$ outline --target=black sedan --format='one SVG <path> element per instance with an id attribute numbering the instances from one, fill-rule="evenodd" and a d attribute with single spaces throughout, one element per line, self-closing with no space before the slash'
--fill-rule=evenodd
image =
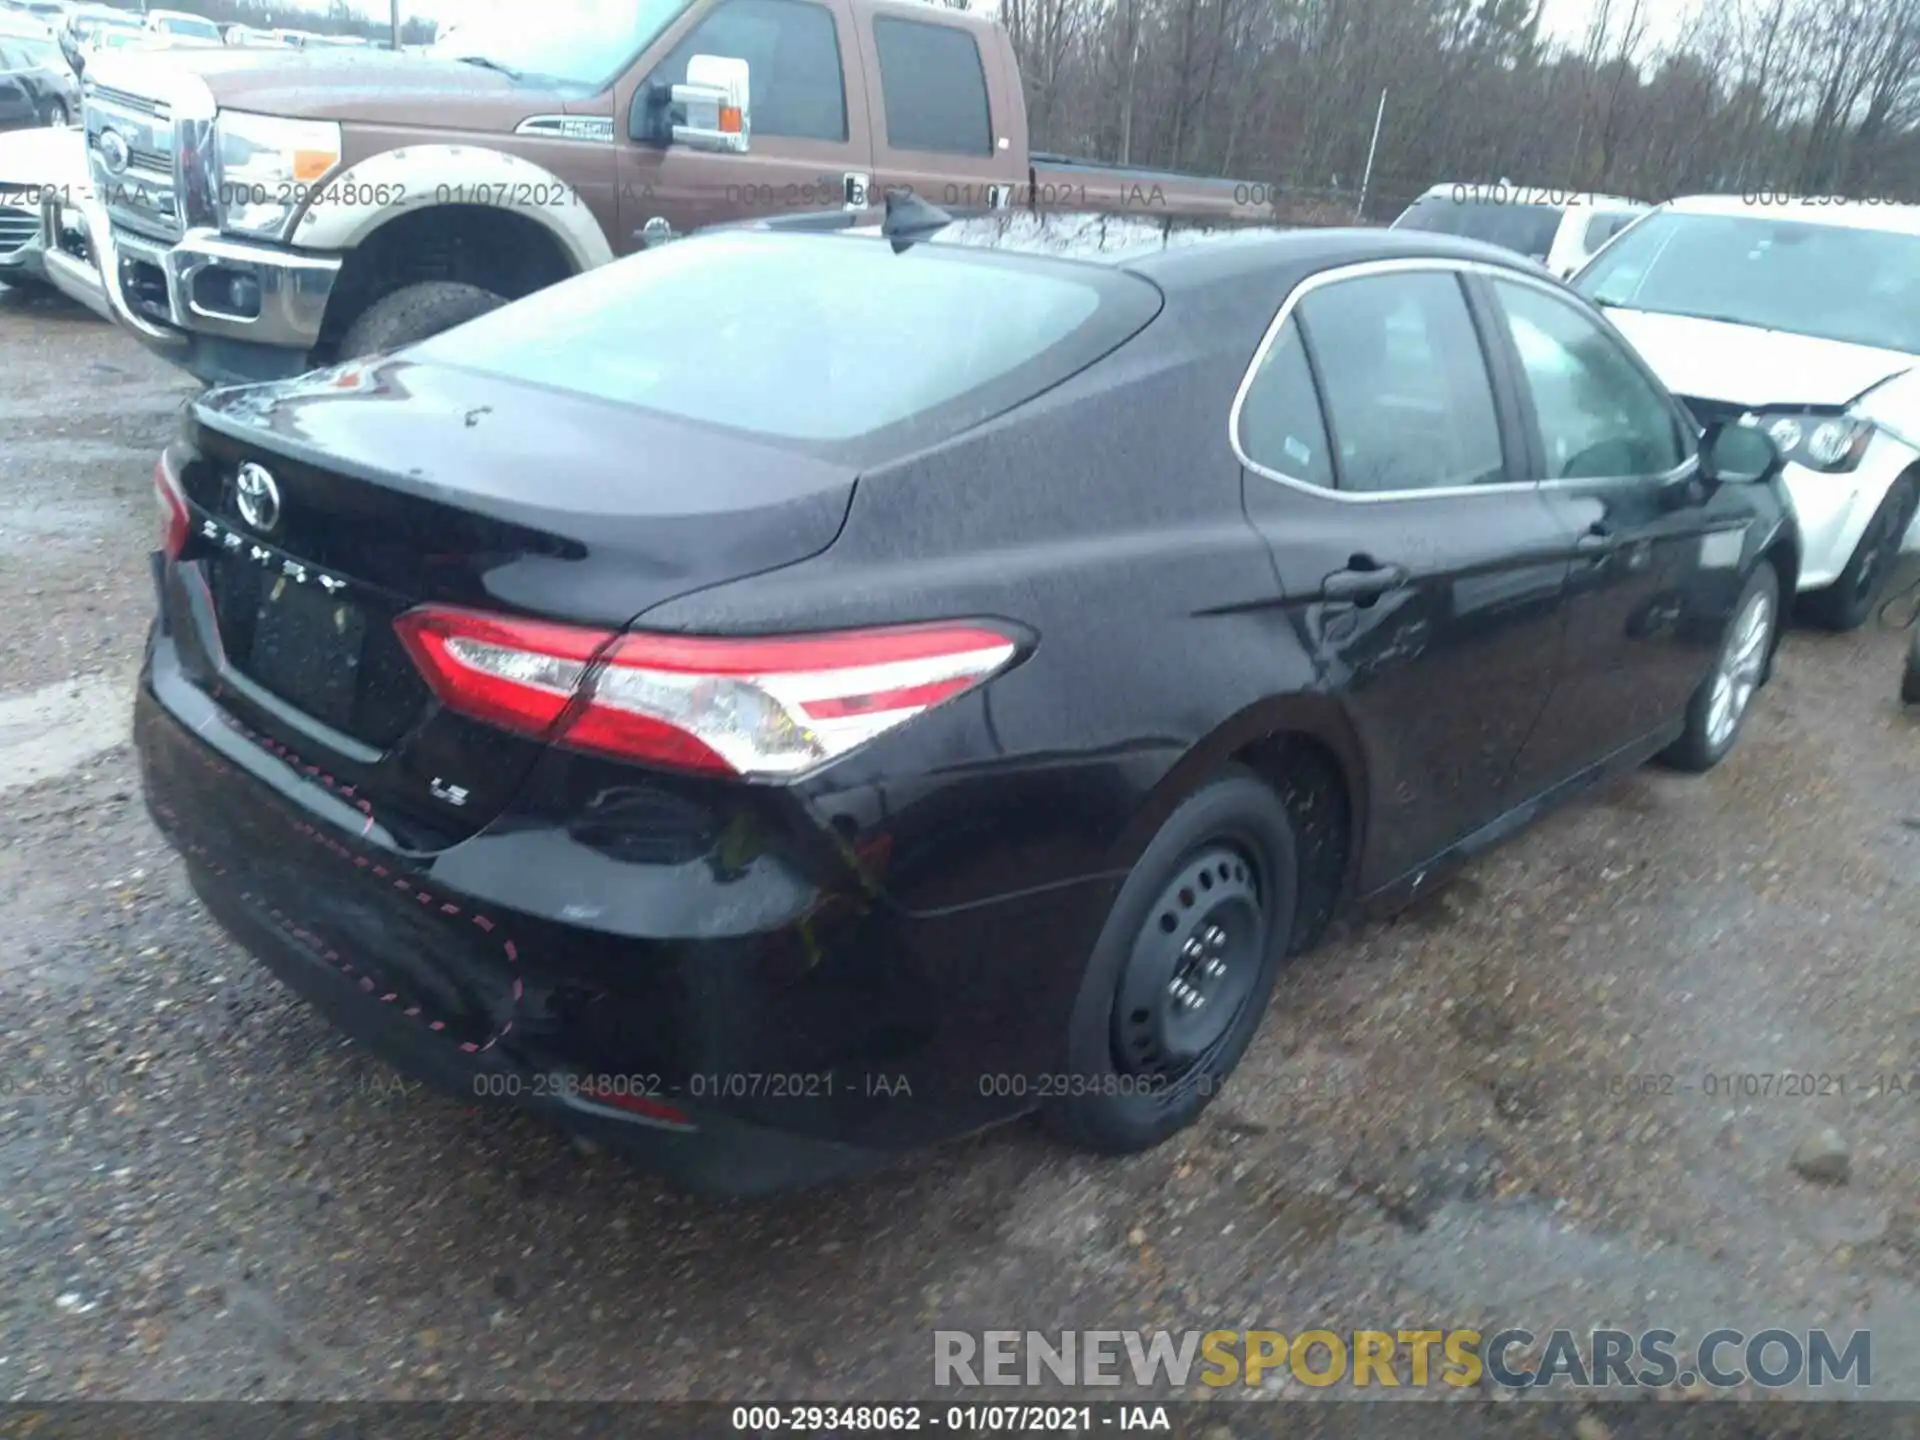
<path id="1" fill-rule="evenodd" d="M 688 1185 L 740 1193 L 818 1177 L 1038 1109 L 1069 1140 L 1112 1154 L 1148 1148 L 1195 1119 L 1248 1048 L 1281 968 L 1344 909 L 1397 905 L 1559 799 L 1656 756 L 1702 771 L 1726 754 L 1769 667 L 1798 549 L 1767 436 L 1739 426 L 1702 433 L 1594 309 L 1517 257 L 1463 240 L 1377 231 L 1208 233 L 1157 220 L 1006 213 L 954 218 L 907 202 L 898 212 L 745 226 L 679 241 L 571 281 L 393 355 L 202 398 L 158 468 L 160 609 L 137 692 L 137 741 L 148 803 L 211 913 L 290 986 L 391 1062 L 464 1096 L 531 1106 L 635 1151 Z"/>
<path id="2" fill-rule="evenodd" d="M 42 125 L 66 125 L 80 113 L 80 88 L 78 79 L 52 38 L 32 39 L 0 32 L 0 129 Z"/>

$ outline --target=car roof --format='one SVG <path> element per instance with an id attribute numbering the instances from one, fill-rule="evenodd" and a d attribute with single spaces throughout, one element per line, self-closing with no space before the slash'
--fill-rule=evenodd
<path id="1" fill-rule="evenodd" d="M 1739 195 L 1699 195 L 1675 198 L 1660 209 L 1683 214 L 1732 215 L 1920 235 L 1920 205 L 1889 203 L 1841 197 L 1813 197 L 1778 199 L 1752 199 Z"/>
<path id="2" fill-rule="evenodd" d="M 1001 209 L 954 212 L 951 221 L 906 242 L 954 249 L 987 251 L 1133 271 L 1166 288 L 1202 287 L 1222 279 L 1285 268 L 1307 271 L 1375 259 L 1432 258 L 1489 264 L 1538 277 L 1547 274 L 1543 267 L 1507 249 L 1467 238 L 1379 227 L 1294 227 L 1262 222 L 1226 222 L 1162 213 Z M 877 206 L 861 212 L 839 211 L 756 220 L 719 228 L 806 232 L 869 238 L 882 236 L 882 211 Z"/>

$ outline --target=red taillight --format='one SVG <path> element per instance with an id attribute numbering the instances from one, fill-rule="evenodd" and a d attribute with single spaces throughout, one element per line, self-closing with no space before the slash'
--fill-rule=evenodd
<path id="1" fill-rule="evenodd" d="M 191 518 L 184 492 L 164 453 L 156 463 L 154 478 L 155 497 L 160 513 L 160 541 L 162 550 L 170 558 L 177 558 L 182 553 L 191 528 Z"/>
<path id="2" fill-rule="evenodd" d="M 974 624 L 931 624 L 808 635 L 743 639 L 606 632 L 430 606 L 404 613 L 395 624 L 442 704 L 475 718 L 577 748 L 683 769 L 758 778 L 792 777 L 818 767 L 985 681 L 1013 661 L 1018 647 L 1006 634 Z"/>

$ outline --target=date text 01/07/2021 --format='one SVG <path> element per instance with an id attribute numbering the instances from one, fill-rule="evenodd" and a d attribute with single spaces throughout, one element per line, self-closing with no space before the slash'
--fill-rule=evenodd
<path id="1" fill-rule="evenodd" d="M 1605 1075 L 1602 1087 L 1608 1095 L 1656 1098 L 1672 1096 L 1698 1096 L 1709 1099 L 1814 1099 L 1831 1096 L 1920 1095 L 1920 1072 L 1905 1073 L 1885 1072 L 1853 1077 L 1841 1072 L 1786 1071 L 1769 1072 L 1705 1070 L 1695 1073 L 1667 1072 L 1622 1072 Z"/>

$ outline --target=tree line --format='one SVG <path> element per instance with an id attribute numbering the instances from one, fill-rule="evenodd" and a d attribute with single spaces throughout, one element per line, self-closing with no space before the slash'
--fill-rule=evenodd
<path id="1" fill-rule="evenodd" d="M 1541 31 L 1541 0 L 999 0 L 1021 62 L 1034 149 L 1159 168 L 1226 174 L 1280 187 L 1301 207 L 1317 200 L 1352 214 L 1378 116 L 1381 121 L 1366 210 L 1372 219 L 1389 215 L 1435 182 L 1478 181 L 1621 194 L 1654 201 L 1696 191 L 1781 192 L 1920 200 L 1920 0 L 1702 0 L 1673 40 L 1651 41 L 1648 0 L 1598 0 L 1584 35 L 1554 44 Z M 962 9 L 980 0 L 945 0 Z"/>

